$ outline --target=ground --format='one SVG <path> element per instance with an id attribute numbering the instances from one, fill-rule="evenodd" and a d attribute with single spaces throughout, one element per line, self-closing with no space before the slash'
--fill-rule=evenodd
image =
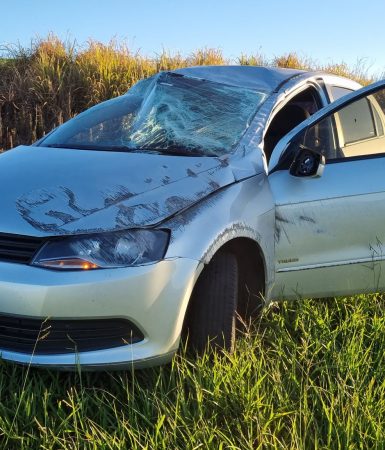
<path id="1" fill-rule="evenodd" d="M 0 367 L 0 419 L 1 447 L 8 449 L 165 449 L 214 449 L 354 449 L 385 448 L 385 383 L 384 368 L 385 326 L 384 299 L 380 295 L 348 298 L 286 302 L 272 307 L 263 314 L 238 341 L 236 352 L 232 355 L 209 352 L 201 357 L 188 356 L 182 349 L 170 365 L 141 371 L 101 373 L 62 373 L 16 366 L 4 363 Z"/>

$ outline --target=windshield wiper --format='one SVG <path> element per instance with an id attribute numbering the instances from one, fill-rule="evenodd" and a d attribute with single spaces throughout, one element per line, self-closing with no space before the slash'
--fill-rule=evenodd
<path id="1" fill-rule="evenodd" d="M 41 146 L 52 148 L 76 149 L 83 150 L 108 151 L 113 151 L 133 153 L 148 153 L 165 155 L 170 156 L 202 157 L 219 157 L 215 154 L 207 154 L 195 150 L 193 151 L 181 148 L 169 149 L 155 149 L 143 147 L 143 148 L 132 147 L 124 145 L 103 145 L 103 146 L 95 144 L 57 143 L 50 144 L 44 145 L 43 142 Z"/>
<path id="2" fill-rule="evenodd" d="M 82 144 L 68 143 L 64 144 L 56 143 L 52 143 L 54 144 L 40 145 L 45 147 L 54 148 L 77 149 L 82 150 L 109 151 L 134 151 L 136 150 L 131 148 L 127 146 L 119 146 L 113 145 L 103 146 L 92 144 Z"/>
<path id="3" fill-rule="evenodd" d="M 155 149 L 147 148 L 143 147 L 145 148 L 138 148 L 134 149 L 137 151 L 147 152 L 151 152 L 157 154 L 165 155 L 170 156 L 175 156 L 198 157 L 216 157 L 219 155 L 213 154 L 205 154 L 204 152 L 196 151 L 191 151 L 186 149 L 180 148 L 173 150 L 175 149 Z"/>

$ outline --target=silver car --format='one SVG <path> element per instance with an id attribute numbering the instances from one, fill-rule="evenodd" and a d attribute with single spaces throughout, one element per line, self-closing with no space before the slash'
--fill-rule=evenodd
<path id="1" fill-rule="evenodd" d="M 384 289 L 385 195 L 385 82 L 355 91 L 361 87 L 353 81 L 323 73 L 245 66 L 220 67 L 196 67 L 163 72 L 136 84 L 126 95 L 104 102 L 75 117 L 30 147 L 22 146 L 0 155 L 0 348 L 2 359 L 44 367 L 102 369 L 141 367 L 169 361 L 177 349 L 183 332 L 192 346 L 201 351 L 208 342 L 232 350 L 237 316 L 248 318 L 271 300 L 307 296 L 323 297 Z"/>

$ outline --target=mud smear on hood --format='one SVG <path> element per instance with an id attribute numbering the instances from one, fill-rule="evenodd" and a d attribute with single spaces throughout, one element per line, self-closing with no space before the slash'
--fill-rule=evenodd
<path id="1" fill-rule="evenodd" d="M 234 182 L 234 176 L 228 164 L 215 157 L 199 158 L 167 157 L 155 155 L 135 154 L 103 155 L 109 157 L 90 159 L 94 152 L 82 152 L 66 150 L 39 149 L 37 156 L 41 153 L 49 152 L 45 165 L 45 172 L 50 175 L 41 174 L 38 180 L 25 178 L 23 184 L 19 173 L 23 171 L 24 158 L 20 156 L 17 166 L 19 174 L 10 175 L 18 186 L 29 185 L 36 187 L 14 198 L 14 204 L 19 217 L 41 233 L 55 235 L 117 230 L 125 228 L 133 228 L 153 225 L 180 211 L 189 207 L 219 189 Z M 88 173 L 81 176 L 79 168 L 87 163 L 91 165 Z M 58 168 L 58 162 L 54 159 L 60 155 L 60 172 Z M 127 172 L 122 171 L 123 165 L 130 166 Z M 59 181 L 55 186 L 50 185 L 53 179 Z M 25 164 L 31 163 L 26 157 Z M 71 183 L 67 180 L 69 172 Z M 21 235 L 26 230 L 20 230 Z M 2 164 L 3 171 L 6 164 Z"/>

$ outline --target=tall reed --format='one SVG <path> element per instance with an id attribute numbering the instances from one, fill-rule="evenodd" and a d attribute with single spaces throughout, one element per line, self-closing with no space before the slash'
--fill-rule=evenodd
<path id="1" fill-rule="evenodd" d="M 221 65 L 234 63 L 224 57 L 221 50 L 210 48 L 199 49 L 191 54 L 185 56 L 179 53 L 170 53 L 165 50 L 151 58 L 132 51 L 124 44 L 113 40 L 107 44 L 91 40 L 84 46 L 79 46 L 72 42 L 65 42 L 50 34 L 47 38 L 34 41 L 29 48 L 18 46 L 9 46 L 4 49 L 0 63 L 0 151 L 22 144 L 30 144 L 55 127 L 87 108 L 101 101 L 123 94 L 140 79 L 151 76 L 159 71 L 198 65 Z M 252 55 L 242 54 L 235 62 L 242 65 L 259 65 L 319 70 L 320 69 L 355 79 L 365 85 L 372 81 L 362 61 L 351 69 L 345 63 L 322 66 L 307 58 L 291 53 L 270 59 L 257 52 Z"/>

